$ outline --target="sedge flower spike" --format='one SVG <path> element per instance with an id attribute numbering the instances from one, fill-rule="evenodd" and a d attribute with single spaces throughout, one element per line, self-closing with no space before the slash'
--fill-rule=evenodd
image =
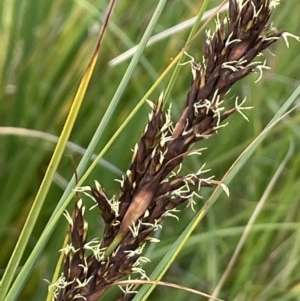
<path id="1" fill-rule="evenodd" d="M 200 192 L 203 187 L 214 187 L 219 184 L 228 195 L 228 188 L 211 176 L 204 176 L 204 165 L 193 173 L 185 174 L 181 166 L 186 157 L 193 154 L 201 155 L 202 148 L 193 149 L 194 144 L 208 138 L 217 131 L 223 132 L 224 122 L 231 114 L 238 112 L 244 119 L 249 120 L 243 112 L 252 107 L 244 106 L 245 100 L 238 101 L 238 97 L 225 99 L 233 84 L 253 72 L 258 72 L 260 80 L 264 70 L 269 68 L 264 60 L 260 60 L 263 51 L 284 36 L 285 40 L 289 35 L 279 31 L 268 22 L 273 9 L 279 4 L 279 0 L 230 0 L 228 17 L 221 21 L 217 18 L 215 31 L 206 31 L 202 62 L 197 61 L 187 53 L 192 71 L 192 80 L 181 115 L 177 121 L 172 121 L 170 110 L 163 112 L 163 93 L 157 103 L 147 101 L 151 107 L 149 120 L 139 141 L 134 147 L 131 165 L 121 180 L 118 196 L 110 198 L 97 181 L 95 187 L 82 187 L 78 189 L 86 193 L 96 202 L 105 225 L 102 238 L 87 242 L 87 224 L 84 219 L 84 207 L 81 201 L 77 201 L 72 216 L 66 214 L 70 227 L 71 244 L 63 250 L 65 254 L 64 272 L 57 282 L 51 285 L 56 287 L 53 301 L 65 301 L 78 300 L 97 301 L 112 284 L 124 277 L 137 273 L 143 278 L 147 278 L 140 264 L 148 260 L 141 255 L 146 242 L 159 242 L 150 234 L 161 228 L 161 222 L 166 216 L 176 217 L 177 207 L 185 202 L 194 210 L 195 200 L 202 198 Z M 119 300 L 129 300 L 128 295 L 133 292 L 130 285 L 123 290 L 124 294 Z"/>

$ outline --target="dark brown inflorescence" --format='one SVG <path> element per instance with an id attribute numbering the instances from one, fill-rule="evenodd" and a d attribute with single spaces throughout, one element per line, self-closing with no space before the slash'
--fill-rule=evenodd
<path id="1" fill-rule="evenodd" d="M 147 278 L 140 264 L 147 260 L 141 256 L 145 243 L 154 239 L 149 234 L 159 228 L 163 218 L 172 214 L 176 207 L 187 200 L 193 204 L 191 200 L 203 186 L 215 186 L 219 182 L 203 177 L 204 170 L 203 166 L 193 174 L 182 175 L 180 171 L 181 163 L 186 156 L 201 152 L 190 148 L 198 141 L 207 138 L 222 126 L 222 122 L 230 115 L 237 111 L 245 117 L 242 110 L 247 108 L 235 101 L 235 106 L 226 110 L 224 104 L 224 98 L 233 84 L 253 71 L 261 72 L 266 68 L 265 61 L 252 61 L 265 49 L 278 40 L 281 34 L 268 23 L 272 9 L 277 5 L 279 1 L 263 0 L 229 0 L 229 16 L 222 22 L 216 21 L 216 31 L 212 34 L 207 30 L 202 64 L 192 58 L 191 62 L 193 78 L 181 116 L 174 126 L 169 111 L 163 113 L 163 94 L 156 104 L 151 103 L 152 109 L 148 123 L 139 143 L 135 146 L 131 165 L 121 181 L 119 198 L 109 198 L 101 186 L 96 182 L 96 188 L 86 188 L 99 207 L 105 226 L 102 240 L 86 242 L 87 232 L 87 225 L 84 219 L 84 208 L 81 201 L 77 201 L 72 217 L 68 217 L 72 244 L 63 250 L 65 254 L 64 272 L 55 285 L 56 289 L 54 301 L 83 300 L 91 301 L 98 300 L 111 284 L 123 277 L 135 273 L 140 273 L 142 278 Z M 86 252 L 92 254 L 87 257 Z"/>

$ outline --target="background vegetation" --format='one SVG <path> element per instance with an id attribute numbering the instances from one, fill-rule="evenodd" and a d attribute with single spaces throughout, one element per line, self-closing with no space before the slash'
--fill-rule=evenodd
<path id="1" fill-rule="evenodd" d="M 5 0 L 0 3 L 1 24 L 0 73 L 0 230 L 1 253 L 0 260 L 0 276 L 4 271 L 41 182 L 55 146 L 46 134 L 59 136 L 83 73 L 92 54 L 107 2 L 102 0 L 89 0 L 17 1 Z M 230 197 L 222 194 L 195 231 L 163 279 L 209 293 L 213 292 L 237 246 L 243 232 L 262 196 L 267 192 L 266 199 L 238 257 L 218 296 L 226 300 L 296 300 L 300 293 L 300 154 L 300 115 L 297 109 L 272 130 L 247 163 L 229 185 Z M 248 112 L 249 124 L 238 114 L 230 118 L 228 126 L 199 146 L 208 148 L 201 157 L 195 157 L 186 164 L 186 171 L 198 169 L 205 161 L 211 173 L 220 179 L 238 156 L 259 134 L 300 82 L 300 44 L 291 40 L 289 50 L 282 40 L 271 48 L 274 55 L 266 53 L 271 70 L 265 71 L 263 79 L 256 84 L 257 74 L 252 75 L 234 86 L 230 94 L 248 98 L 248 104 L 255 107 Z M 99 59 L 74 128 L 69 141 L 86 148 L 124 74 L 129 63 L 128 59 L 113 66 L 109 62 L 139 42 L 152 15 L 156 4 L 152 1 L 119 1 L 100 52 Z M 187 28 L 146 48 L 129 84 L 95 152 L 99 152 L 142 97 L 181 49 L 189 33 Z M 99 164 L 84 184 L 89 185 L 96 179 L 104 186 L 109 195 L 115 194 L 118 184 L 113 180 L 128 168 L 131 157 L 131 149 L 140 136 L 147 120 L 148 106 L 144 104 L 103 158 L 113 166 Z M 18 300 L 45 300 L 47 285 L 43 279 L 51 280 L 67 226 L 66 220 L 62 217 L 35 266 Z M 35 245 L 74 171 L 71 155 L 78 164 L 82 155 L 73 147 L 67 147 L 23 257 L 21 266 Z M 192 211 L 183 207 L 179 214 L 180 220 L 166 219 L 160 235 L 161 243 L 150 247 L 146 254 L 152 260 L 145 267 L 149 274 L 194 216 Z M 167 3 L 153 33 L 161 32 L 197 14 L 203 1 L 175 0 Z M 300 1 L 283 1 L 272 17 L 275 27 L 300 35 L 299 15 Z M 173 116 L 178 116 L 190 84 L 190 70 L 188 66 L 182 69 L 171 94 Z M 148 300 L 199 300 L 199 296 L 179 290 L 159 286 Z M 96 211 L 87 212 L 91 237 L 101 236 L 101 221 Z M 200 60 L 204 35 L 198 37 L 188 51 Z M 292 153 L 274 186 L 270 181 L 292 145 Z M 167 78 L 149 98 L 154 102 L 169 83 Z M 17 128 L 35 130 L 43 133 L 39 138 L 33 137 L 31 131 L 21 135 Z M 204 198 L 196 207 L 198 211 L 212 191 L 202 190 Z M 105 299 L 111 300 L 120 293 L 116 287 Z M 220 1 L 209 1 L 208 9 L 218 5 Z M 88 208 L 91 204 L 89 199 L 84 199 Z"/>

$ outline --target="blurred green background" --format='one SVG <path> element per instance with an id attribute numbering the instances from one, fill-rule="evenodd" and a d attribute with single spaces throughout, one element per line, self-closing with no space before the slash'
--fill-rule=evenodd
<path id="1" fill-rule="evenodd" d="M 0 272 L 2 276 L 55 147 L 46 134 L 59 136 L 81 78 L 93 51 L 107 2 L 99 0 L 54 0 L 50 1 L 16 0 L 5 0 L 0 3 L 1 24 L 0 73 L 0 238 L 1 245 Z M 231 272 L 218 297 L 228 300 L 298 300 L 300 293 L 300 163 L 300 110 L 294 112 L 275 127 L 229 186 L 230 198 L 222 195 L 207 214 L 163 280 L 176 283 L 209 293 L 213 291 L 235 250 L 244 228 L 292 143 L 295 147 L 292 156 L 269 195 Z M 183 168 L 188 172 L 195 171 L 206 161 L 206 167 L 212 169 L 209 174 L 221 178 L 241 152 L 262 130 L 276 112 L 300 83 L 300 44 L 291 39 L 289 50 L 282 40 L 265 53 L 272 70 L 265 71 L 263 79 L 255 84 L 258 74 L 253 74 L 235 85 L 228 97 L 239 94 L 240 100 L 247 95 L 248 103 L 255 108 L 246 112 L 250 122 L 246 122 L 238 113 L 229 119 L 229 125 L 209 140 L 201 142 L 198 147 L 208 147 L 201 157 L 192 157 Z M 109 62 L 139 42 L 155 9 L 156 1 L 119 1 L 100 52 L 99 59 L 70 140 L 83 148 L 87 146 L 109 103 L 129 63 L 129 59 L 113 66 Z M 140 63 L 136 69 L 127 89 L 100 142 L 97 151 L 101 149 L 146 92 L 181 49 L 190 30 L 184 29 L 146 48 Z M 132 120 L 103 158 L 114 167 L 112 169 L 100 164 L 85 183 L 91 186 L 95 178 L 104 186 L 109 196 L 118 193 L 118 184 L 113 180 L 128 168 L 131 157 L 131 150 L 143 131 L 150 109 L 146 104 Z M 66 220 L 62 218 L 28 280 L 18 300 L 45 300 L 47 285 L 43 279 L 51 279 L 67 226 Z M 22 264 L 34 246 L 74 171 L 71 155 L 78 164 L 82 155 L 72 148 L 67 148 L 25 253 Z M 161 243 L 149 249 L 147 254 L 151 261 L 144 268 L 150 273 L 195 214 L 183 206 L 178 223 L 175 219 L 166 219 L 160 237 Z M 187 0 L 174 0 L 167 3 L 153 34 L 159 33 L 196 15 L 201 7 L 203 1 Z M 300 35 L 300 1 L 283 1 L 272 17 L 275 27 Z M 178 117 L 185 100 L 191 78 L 189 65 L 183 67 L 170 96 L 174 118 Z M 148 300 L 204 300 L 190 293 L 169 288 L 158 287 Z M 101 219 L 95 210 L 87 213 L 91 237 L 101 236 Z M 200 60 L 204 38 L 203 33 L 194 42 L 188 53 Z M 167 78 L 149 99 L 155 101 L 168 84 Z M 202 191 L 203 199 L 195 206 L 198 210 L 211 193 L 210 189 Z M 22 136 L 17 128 L 39 131 L 41 135 L 38 139 L 28 131 Z M 103 300 L 113 300 L 120 292 L 115 287 Z M 218 5 L 221 1 L 210 1 L 208 9 Z M 86 207 L 92 206 L 91 201 L 85 198 Z"/>

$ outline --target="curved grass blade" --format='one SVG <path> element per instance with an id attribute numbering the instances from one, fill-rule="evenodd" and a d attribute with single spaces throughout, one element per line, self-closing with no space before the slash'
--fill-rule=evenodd
<path id="1" fill-rule="evenodd" d="M 44 132 L 25 128 L 15 127 L 4 127 L 0 126 L 0 135 L 12 135 L 20 137 L 22 136 L 25 137 L 35 138 L 54 143 L 57 143 L 59 139 L 60 138 L 56 136 L 49 133 Z M 102 159 L 97 163 L 113 173 L 119 176 L 123 174 L 123 172 L 117 167 L 111 163 L 104 159 Z M 70 141 L 67 141 L 66 147 L 70 150 L 79 154 L 84 155 L 86 149 L 75 143 Z M 96 154 L 92 154 L 91 158 L 93 161 L 96 157 Z"/>

